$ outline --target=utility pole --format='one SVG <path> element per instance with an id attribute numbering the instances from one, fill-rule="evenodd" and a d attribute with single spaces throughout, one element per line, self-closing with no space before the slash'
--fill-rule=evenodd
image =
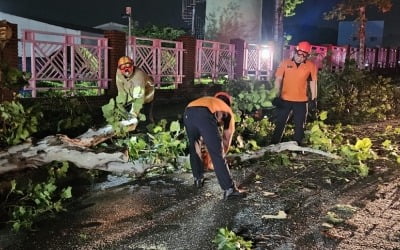
<path id="1" fill-rule="evenodd" d="M 192 34 L 194 37 L 195 33 L 195 10 L 196 6 L 195 1 L 194 1 L 192 9 Z"/>
<path id="2" fill-rule="evenodd" d="M 133 59 L 132 56 L 133 56 L 132 53 L 131 39 L 132 31 L 131 33 L 132 25 L 132 10 L 130 6 L 129 6 L 125 8 L 125 13 L 124 17 L 127 17 L 128 19 L 128 38 L 126 52 L 127 56 Z"/>

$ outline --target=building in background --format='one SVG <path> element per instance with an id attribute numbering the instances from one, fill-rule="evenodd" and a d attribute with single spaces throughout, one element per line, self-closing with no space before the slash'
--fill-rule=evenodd
<path id="1" fill-rule="evenodd" d="M 357 22 L 349 21 L 340 21 L 338 28 L 338 39 L 337 43 L 339 46 L 348 45 L 355 47 L 359 47 L 359 40 L 358 33 L 359 25 Z M 383 45 L 384 25 L 384 21 L 367 21 L 366 28 L 366 33 L 365 35 L 366 39 L 365 41 L 366 47 L 372 48 L 377 47 L 382 47 Z"/>
<path id="2" fill-rule="evenodd" d="M 0 12 L 0 20 L 5 20 L 10 23 L 17 25 L 17 35 L 18 41 L 22 41 L 24 35 L 25 38 L 34 39 L 37 41 L 44 41 L 53 43 L 52 46 L 48 46 L 47 48 L 40 52 L 42 57 L 48 56 L 52 54 L 56 54 L 60 44 L 64 44 L 66 41 L 65 34 L 71 37 L 70 42 L 77 44 L 86 44 L 94 46 L 97 46 L 97 41 L 92 39 L 88 39 L 88 37 L 97 37 L 101 38 L 104 37 L 103 30 L 87 27 L 62 23 L 43 19 L 37 19 L 27 18 L 2 12 Z M 22 59 L 25 52 L 26 58 L 26 65 L 31 65 L 31 50 L 29 46 L 25 46 L 25 51 L 24 51 L 22 42 L 18 42 L 18 68 L 24 71 Z M 34 32 L 23 33 L 25 30 L 34 31 Z M 31 70 L 28 66 L 27 72 L 31 72 Z"/>
<path id="3" fill-rule="evenodd" d="M 79 36 L 90 36 L 103 37 L 103 30 L 87 27 L 56 22 L 43 19 L 32 19 L 10 14 L 4 12 L 0 12 L 0 20 L 5 20 L 10 23 L 17 24 L 18 26 L 18 35 L 17 33 L 18 40 L 21 40 L 22 32 L 24 30 L 34 30 L 44 32 L 65 34 Z M 46 41 L 60 42 L 61 43 L 65 42 L 58 37 L 51 35 L 42 34 L 38 39 L 42 39 Z M 19 52 L 19 57 L 22 57 L 22 50 L 21 43 L 19 43 L 18 54 Z"/>
<path id="4" fill-rule="evenodd" d="M 99 25 L 98 25 L 93 28 L 104 30 L 115 30 L 125 32 L 127 32 L 128 28 L 128 25 L 121 24 L 113 22 L 109 22 Z"/>
<path id="5" fill-rule="evenodd" d="M 182 0 L 182 16 L 181 16 L 183 21 L 187 26 L 193 36 L 194 36 L 198 39 L 204 39 L 205 22 L 205 18 L 206 14 L 205 15 L 206 5 L 206 0 Z"/>

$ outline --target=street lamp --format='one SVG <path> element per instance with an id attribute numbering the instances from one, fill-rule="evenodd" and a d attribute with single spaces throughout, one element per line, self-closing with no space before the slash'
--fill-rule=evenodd
<path id="1" fill-rule="evenodd" d="M 195 18 L 196 12 L 195 14 L 196 5 L 194 4 L 192 8 L 192 21 L 191 25 L 192 25 L 191 29 L 193 30 L 191 30 L 193 37 L 195 34 Z"/>
<path id="2" fill-rule="evenodd" d="M 131 59 L 132 58 L 131 43 L 131 38 L 132 14 L 132 10 L 130 6 L 126 6 L 128 7 L 125 7 L 125 14 L 121 16 L 124 18 L 128 18 L 128 38 L 126 51 L 127 57 L 128 55 Z"/>

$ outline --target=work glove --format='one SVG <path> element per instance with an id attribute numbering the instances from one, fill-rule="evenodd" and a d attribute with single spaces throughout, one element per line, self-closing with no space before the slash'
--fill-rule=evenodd
<path id="1" fill-rule="evenodd" d="M 272 100 L 272 104 L 276 107 L 281 107 L 282 105 L 282 99 L 280 97 L 276 97 Z"/>
<path id="2" fill-rule="evenodd" d="M 314 99 L 309 101 L 308 104 L 308 108 L 309 112 L 312 112 L 313 113 L 317 111 L 317 100 L 316 98 Z"/>

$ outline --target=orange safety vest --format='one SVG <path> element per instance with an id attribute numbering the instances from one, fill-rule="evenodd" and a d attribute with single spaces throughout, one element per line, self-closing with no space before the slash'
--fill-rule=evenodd
<path id="1" fill-rule="evenodd" d="M 312 62 L 307 60 L 298 66 L 296 64 L 292 59 L 287 59 L 282 61 L 276 71 L 275 75 L 276 79 L 277 77 L 283 78 L 282 82 L 281 91 L 281 96 L 280 96 L 283 100 L 292 101 L 303 102 L 308 101 L 307 92 L 307 81 L 310 76 L 312 81 L 317 81 L 317 73 L 318 71 L 316 65 Z"/>
<path id="2" fill-rule="evenodd" d="M 232 137 L 235 130 L 235 124 L 234 115 L 231 108 L 225 102 L 220 99 L 215 97 L 211 97 L 207 96 L 208 97 L 202 97 L 195 100 L 189 103 L 187 107 L 205 107 L 209 109 L 211 113 L 216 115 L 217 112 L 225 113 L 229 114 L 230 118 L 230 120 L 228 121 L 224 121 L 224 125 L 223 123 L 224 129 L 223 135 L 222 137 L 226 152 L 229 148 L 231 144 Z"/>

